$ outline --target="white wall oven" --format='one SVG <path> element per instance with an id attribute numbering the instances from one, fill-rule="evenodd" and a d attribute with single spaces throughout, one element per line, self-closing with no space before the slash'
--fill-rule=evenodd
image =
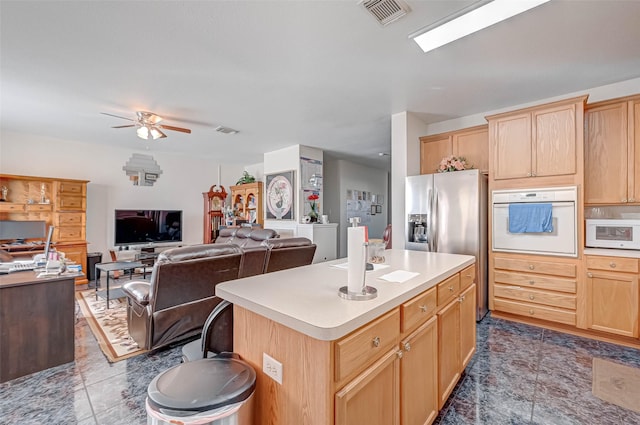
<path id="1" fill-rule="evenodd" d="M 621 219 L 586 219 L 586 246 L 597 248 L 608 248 L 631 249 L 640 250 L 640 219 L 627 220 Z"/>
<path id="2" fill-rule="evenodd" d="M 492 191 L 492 251 L 561 256 L 577 257 L 578 253 L 577 230 L 577 186 L 557 187 L 532 189 L 498 190 Z M 527 222 L 523 223 L 522 230 L 515 230 L 514 225 L 510 226 L 510 220 L 537 219 L 536 209 L 548 212 L 549 216 L 543 231 L 538 231 L 537 226 L 527 226 Z M 531 216 L 514 216 L 515 212 L 529 208 L 535 211 Z"/>

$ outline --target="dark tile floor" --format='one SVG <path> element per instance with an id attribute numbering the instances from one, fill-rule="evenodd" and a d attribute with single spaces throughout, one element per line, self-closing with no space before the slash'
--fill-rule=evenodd
<path id="1" fill-rule="evenodd" d="M 591 366 L 594 356 L 640 368 L 640 351 L 563 334 L 534 327 L 487 317 L 478 326 L 478 351 L 435 424 L 548 424 L 553 425 L 576 424 L 640 424 L 640 415 L 596 398 L 591 393 Z M 75 362 L 0 384 L 0 424 L 83 424 L 146 424 L 144 403 L 147 385 L 158 373 L 180 362 L 181 348 L 176 347 L 148 355 L 142 355 L 112 364 L 108 362 L 100 350 L 85 320 L 79 317 L 76 326 L 76 358 Z"/>

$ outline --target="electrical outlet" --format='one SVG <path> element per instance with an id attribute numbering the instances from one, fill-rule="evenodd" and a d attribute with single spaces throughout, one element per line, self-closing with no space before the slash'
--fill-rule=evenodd
<path id="1" fill-rule="evenodd" d="M 263 352 L 263 372 L 267 374 L 271 378 L 280 384 L 282 384 L 282 380 L 283 370 L 282 364 L 270 356 Z"/>

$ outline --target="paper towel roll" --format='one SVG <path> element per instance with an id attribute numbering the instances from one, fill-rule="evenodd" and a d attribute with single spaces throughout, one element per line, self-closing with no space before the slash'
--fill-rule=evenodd
<path id="1" fill-rule="evenodd" d="M 363 292 L 366 262 L 365 247 L 364 248 L 365 238 L 365 227 L 348 227 L 348 249 L 347 253 L 348 263 L 348 283 L 347 281 L 348 292 L 353 293 L 359 293 Z"/>

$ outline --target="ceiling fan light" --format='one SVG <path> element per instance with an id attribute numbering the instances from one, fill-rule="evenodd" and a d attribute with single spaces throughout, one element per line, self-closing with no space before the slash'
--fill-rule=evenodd
<path id="1" fill-rule="evenodd" d="M 149 128 L 149 132 L 151 136 L 152 139 L 155 140 L 159 138 L 165 137 L 165 136 L 161 131 L 154 127 Z"/>
<path id="2" fill-rule="evenodd" d="M 147 140 L 150 138 L 150 132 L 148 127 L 146 126 L 140 126 L 136 131 L 137 135 L 141 138 Z"/>

